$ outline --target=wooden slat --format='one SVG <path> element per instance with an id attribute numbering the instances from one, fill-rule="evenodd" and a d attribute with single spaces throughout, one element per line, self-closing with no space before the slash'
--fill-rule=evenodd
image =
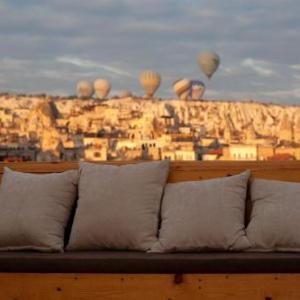
<path id="1" fill-rule="evenodd" d="M 300 300 L 300 274 L 253 274 L 215 275 L 189 274 L 180 276 L 162 274 L 158 275 L 86 274 L 0 274 L 0 300 L 60 300 L 64 299 L 89 300 L 104 300 L 108 299 L 113 300 L 188 300 L 230 300 Z"/>
<path id="2" fill-rule="evenodd" d="M 241 162 L 225 161 L 207 162 L 199 161 L 187 162 L 180 161 L 182 162 L 172 162 L 168 181 L 173 182 L 193 180 L 199 180 L 208 179 L 236 174 L 245 170 L 250 169 L 253 176 L 261 178 L 283 180 L 287 181 L 300 182 L 300 161 L 276 162 L 253 162 L 245 161 Z M 44 163 L 31 162 L 29 163 L 0 163 L 0 177 L 3 172 L 3 168 L 6 166 L 15 170 L 34 173 L 40 173 L 61 172 L 66 170 L 78 168 L 78 163 L 74 162 Z M 129 162 L 101 162 L 102 163 L 119 165 L 128 163 Z"/>

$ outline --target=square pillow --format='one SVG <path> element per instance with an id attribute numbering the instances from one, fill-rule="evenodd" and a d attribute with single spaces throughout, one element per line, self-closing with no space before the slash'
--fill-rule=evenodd
<path id="1" fill-rule="evenodd" d="M 80 163 L 79 197 L 78 204 L 72 228 L 68 250 L 90 250 L 105 249 L 128 250 L 138 250 L 145 251 L 150 249 L 153 244 L 157 239 L 157 235 L 159 219 L 159 213 L 163 189 L 168 175 L 169 167 L 169 161 L 157 161 L 153 162 L 149 162 L 119 166 L 84 163 Z"/>
<path id="2" fill-rule="evenodd" d="M 280 181 L 259 179 L 251 179 L 250 193 L 252 205 L 252 209 L 249 223 L 246 230 L 248 238 L 251 244 L 251 251 L 300 251 L 300 231 L 299 227 L 300 223 L 300 183 L 296 183 Z"/>
<path id="3" fill-rule="evenodd" d="M 43 175 L 17 172 L 4 167 L 0 193 L 0 251 L 17 250 L 34 250 L 48 252 L 62 252 L 64 247 L 64 235 L 71 211 L 76 199 L 78 178 L 78 171 L 68 171 L 61 173 L 55 173 Z"/>
<path id="4" fill-rule="evenodd" d="M 152 247 L 151 252 L 197 252 L 215 250 L 215 251 L 234 250 L 241 250 L 249 247 L 249 243 L 246 237 L 244 225 L 247 182 L 251 172 L 247 171 L 237 175 L 228 177 L 199 181 L 168 184 L 165 189 L 162 205 L 161 215 L 162 219 L 158 242 Z"/>

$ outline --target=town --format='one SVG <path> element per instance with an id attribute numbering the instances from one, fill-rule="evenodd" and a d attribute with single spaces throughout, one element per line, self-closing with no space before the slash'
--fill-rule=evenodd
<path id="1" fill-rule="evenodd" d="M 18 95 L 2 93 L 0 97 L 0 161 L 69 161 L 88 160 L 92 161 L 121 160 L 157 160 L 161 159 L 180 160 L 300 160 L 300 106 L 288 105 L 268 104 L 250 101 L 192 100 L 187 101 L 179 100 L 144 99 L 132 96 L 121 98 L 116 97 L 106 100 L 88 99 L 84 100 L 76 97 L 53 97 L 45 95 Z"/>

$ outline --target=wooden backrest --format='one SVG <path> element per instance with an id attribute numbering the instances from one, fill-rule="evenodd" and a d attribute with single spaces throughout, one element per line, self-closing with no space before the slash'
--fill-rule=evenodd
<path id="1" fill-rule="evenodd" d="M 240 161 L 242 162 L 224 161 L 214 161 L 212 162 L 196 161 L 191 162 L 182 161 L 178 162 L 171 162 L 171 166 L 168 181 L 169 182 L 191 181 L 208 179 L 233 175 L 248 169 L 251 170 L 253 176 L 260 178 L 279 180 L 295 182 L 300 182 L 300 161 L 292 161 L 284 162 L 280 161 L 276 162 L 256 162 Z M 78 168 L 78 163 L 74 162 L 43 163 L 35 162 L 29 162 L 25 163 L 0 163 L 0 178 L 2 177 L 3 169 L 6 166 L 14 170 L 25 172 L 44 174 L 43 173 L 61 172 L 67 170 Z M 111 164 L 118 165 L 136 162 L 102 162 L 105 164 Z"/>
<path id="2" fill-rule="evenodd" d="M 195 181 L 209 179 L 234 175 L 246 170 L 251 170 L 252 176 L 259 178 L 278 180 L 296 182 L 300 182 L 300 161 L 292 161 L 284 162 L 280 161 L 270 162 L 253 162 L 243 161 L 239 162 L 227 161 L 215 161 L 211 162 L 197 161 L 186 162 L 186 161 L 171 162 L 168 182 Z M 3 173 L 3 168 L 6 166 L 14 170 L 18 171 L 42 174 L 57 172 L 62 172 L 66 170 L 74 169 L 78 169 L 78 163 L 74 162 L 42 163 L 35 162 L 31 163 L 0 163 L 0 181 Z M 251 210 L 251 204 L 248 194 L 245 215 L 245 220 L 246 224 L 249 222 Z M 109 164 L 120 165 L 128 163 L 137 163 L 135 162 L 102 162 L 100 163 Z"/>

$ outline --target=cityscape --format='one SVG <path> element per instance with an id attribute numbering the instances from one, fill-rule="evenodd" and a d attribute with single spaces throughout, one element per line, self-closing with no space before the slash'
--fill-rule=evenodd
<path id="1" fill-rule="evenodd" d="M 45 95 L 22 95 L 3 93 L 0 97 L 0 161 L 71 161 L 86 160 L 91 161 L 134 160 L 157 160 L 161 159 L 180 160 L 300 160 L 300 106 L 259 103 L 255 101 L 155 99 L 148 99 L 126 94 L 106 100 L 94 99 L 82 99 L 74 96 L 68 97 L 53 97 Z"/>
<path id="2" fill-rule="evenodd" d="M 0 300 L 142 300 L 241 300 L 300 300 L 300 98 L 300 0 L 150 0 L 25 0 L 0 0 Z"/>
<path id="3" fill-rule="evenodd" d="M 300 23 L 297 8 L 299 4 L 296 0 L 278 1 L 254 1 L 246 4 L 240 1 L 155 1 L 93 1 L 87 5 L 81 1 L 46 1 L 5 1 L 0 4 L 0 32 L 4 42 L 0 50 L 0 161 L 7 162 L 38 161 L 80 161 L 157 160 L 165 159 L 176 160 L 300 160 L 300 88 L 299 37 Z"/>

